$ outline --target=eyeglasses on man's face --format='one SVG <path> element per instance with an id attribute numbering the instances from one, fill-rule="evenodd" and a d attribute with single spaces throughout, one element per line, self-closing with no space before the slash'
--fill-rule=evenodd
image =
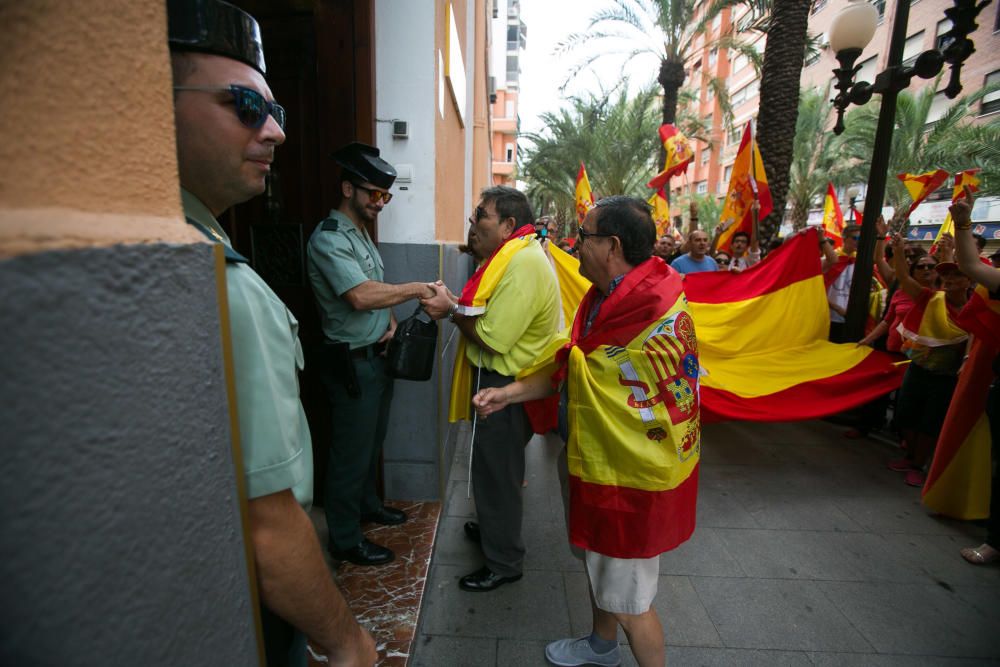
<path id="1" fill-rule="evenodd" d="M 380 203 L 387 204 L 394 198 L 392 193 L 387 192 L 373 188 L 369 188 L 352 182 L 353 187 L 368 193 L 371 202 L 376 204 Z"/>
<path id="2" fill-rule="evenodd" d="M 582 225 L 578 225 L 577 230 L 578 236 L 581 242 L 585 242 L 587 238 L 592 237 L 599 237 L 607 238 L 615 235 L 605 233 L 595 232 L 589 232 L 584 229 Z"/>
<path id="3" fill-rule="evenodd" d="M 852 235 L 847 237 L 845 237 L 852 240 L 856 242 L 859 241 L 860 237 L 860 235 Z"/>
<path id="4" fill-rule="evenodd" d="M 268 101 L 257 91 L 240 85 L 231 85 L 227 87 L 173 86 L 174 91 L 192 91 L 224 93 L 232 94 L 236 116 L 244 126 L 253 129 L 258 129 L 263 126 L 269 116 L 273 117 L 280 128 L 284 132 L 286 121 L 286 113 L 284 108 L 275 102 Z"/>

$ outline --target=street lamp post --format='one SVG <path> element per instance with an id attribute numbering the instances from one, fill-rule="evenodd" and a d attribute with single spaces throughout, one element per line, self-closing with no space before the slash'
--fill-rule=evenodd
<path id="1" fill-rule="evenodd" d="M 955 5 L 945 11 L 945 15 L 952 23 L 951 31 L 942 36 L 951 40 L 944 52 L 931 49 L 920 54 L 912 66 L 903 66 L 902 58 L 906 37 L 910 0 L 896 0 L 887 68 L 877 75 L 874 84 L 852 81 L 859 68 L 853 65 L 874 34 L 878 16 L 875 8 L 863 0 L 851 0 L 834 19 L 829 32 L 830 47 L 836 54 L 840 67 L 834 70 L 838 93 L 833 102 L 838 112 L 834 133 L 840 134 L 844 130 L 843 115 L 849 104 L 866 104 L 874 92 L 882 95 L 862 218 L 861 238 L 858 247 L 845 322 L 845 337 L 847 341 L 857 341 L 863 337 L 868 310 L 876 238 L 875 223 L 881 211 L 884 198 L 898 93 L 908 87 L 912 77 L 931 78 L 938 74 L 946 62 L 951 66 L 951 78 L 945 94 L 952 99 L 961 91 L 960 74 L 962 64 L 975 49 L 968 37 L 976 28 L 975 17 L 991 0 L 954 0 Z"/>

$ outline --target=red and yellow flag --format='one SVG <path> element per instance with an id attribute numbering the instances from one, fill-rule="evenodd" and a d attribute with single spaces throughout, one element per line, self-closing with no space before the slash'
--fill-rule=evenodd
<path id="1" fill-rule="evenodd" d="M 694 156 L 693 148 L 687 138 L 673 124 L 662 124 L 659 129 L 659 138 L 666 152 L 664 169 L 648 183 L 647 187 L 657 190 L 661 190 L 673 175 L 683 173 Z"/>
<path id="2" fill-rule="evenodd" d="M 828 183 L 827 191 L 824 203 L 824 212 L 822 222 L 822 226 L 825 231 L 826 236 L 833 239 L 835 249 L 842 247 L 843 243 L 842 231 L 844 226 L 844 218 L 832 183 Z"/>
<path id="3" fill-rule="evenodd" d="M 973 193 L 977 191 L 980 181 L 976 175 L 981 169 L 977 168 L 958 172 L 955 174 L 952 200 L 952 204 L 965 197 L 964 187 L 968 187 Z M 949 210 L 932 246 L 936 247 L 943 235 L 947 233 L 954 236 L 954 223 Z"/>
<path id="4" fill-rule="evenodd" d="M 657 238 L 670 232 L 671 225 L 669 204 L 663 187 L 661 187 L 647 200 L 652 208 L 651 214 L 655 224 L 657 233 Z"/>
<path id="5" fill-rule="evenodd" d="M 700 444 L 698 348 L 693 321 L 684 296 L 682 277 L 655 256 L 626 273 L 622 282 L 603 303 L 588 333 L 583 330 L 598 293 L 593 287 L 582 300 L 572 327 L 557 338 L 535 366 L 520 373 L 521 377 L 541 372 L 553 375 L 553 382 L 569 382 L 569 437 L 567 455 L 570 480 L 570 540 L 579 547 L 617 558 L 649 558 L 686 542 L 694 530 Z"/>
<path id="6" fill-rule="evenodd" d="M 985 413 L 989 385 L 993 381 L 992 361 L 1000 351 L 1000 300 L 991 299 L 987 287 L 979 285 L 957 319 L 959 325 L 974 337 L 971 349 L 960 376 L 934 452 L 934 456 L 922 493 L 923 503 L 933 511 L 963 521 L 988 517 L 990 501 L 991 437 L 989 421 Z"/>
<path id="7" fill-rule="evenodd" d="M 595 205 L 595 200 L 584 164 L 581 161 L 576 180 L 575 191 L 575 199 L 578 218 L 579 223 L 582 224 L 583 220 L 587 213 Z"/>
<path id="8" fill-rule="evenodd" d="M 732 237 L 739 230 L 752 235 L 753 218 L 752 213 L 752 205 L 755 200 L 759 202 L 758 220 L 767 216 L 773 208 L 772 201 L 760 153 L 753 135 L 752 121 L 748 121 L 744 131 L 741 143 L 733 165 L 728 191 L 719 224 L 723 226 L 724 230 L 719 237 L 717 249 L 729 252 Z"/>
<path id="9" fill-rule="evenodd" d="M 701 387 L 702 417 L 705 422 L 732 420 L 763 421 L 790 421 L 819 418 L 861 405 L 899 387 L 904 370 L 894 365 L 896 358 L 866 347 L 828 342 L 829 309 L 817 251 L 818 231 L 814 228 L 793 236 L 761 262 L 738 274 L 713 271 L 685 276 L 685 290 L 697 328 L 702 370 Z"/>
<path id="10" fill-rule="evenodd" d="M 898 174 L 897 177 L 903 184 L 909 193 L 913 201 L 908 211 L 907 216 L 912 213 L 919 204 L 931 193 L 940 187 L 948 177 L 948 172 L 942 169 L 935 170 L 920 174 L 912 174 L 906 173 Z"/>

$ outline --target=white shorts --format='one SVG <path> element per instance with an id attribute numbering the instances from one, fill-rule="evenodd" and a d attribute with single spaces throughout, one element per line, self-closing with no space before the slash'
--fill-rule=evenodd
<path id="1" fill-rule="evenodd" d="M 597 607 L 605 612 L 638 615 L 648 611 L 657 592 L 659 569 L 659 556 L 641 559 L 626 559 L 614 558 L 590 551 L 585 551 L 585 567 Z"/>

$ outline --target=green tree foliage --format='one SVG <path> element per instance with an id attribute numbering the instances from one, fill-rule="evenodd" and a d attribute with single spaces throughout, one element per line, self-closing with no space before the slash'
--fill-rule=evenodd
<path id="1" fill-rule="evenodd" d="M 649 198 L 650 192 L 644 184 L 656 173 L 652 161 L 658 141 L 657 129 L 659 124 L 656 91 L 651 87 L 629 100 L 625 85 L 616 90 L 600 96 L 570 97 L 569 104 L 558 111 L 543 113 L 544 131 L 521 135 L 528 142 L 520 153 L 519 175 L 527 184 L 527 194 L 537 212 L 555 216 L 561 227 L 575 223 L 575 181 L 581 161 L 585 164 L 595 197 L 621 194 Z"/>
<path id="2" fill-rule="evenodd" d="M 974 123 L 972 117 L 978 110 L 982 97 L 997 89 L 991 86 L 953 101 L 940 119 L 932 123 L 929 119 L 936 88 L 934 84 L 916 92 L 904 91 L 898 95 L 895 124 L 890 153 L 885 203 L 896 208 L 910 204 L 911 198 L 895 175 L 902 173 L 920 173 L 939 168 L 954 172 L 977 167 L 981 168 L 981 194 L 1000 194 L 1000 118 L 994 118 L 985 123 Z M 837 143 L 837 150 L 847 161 L 840 174 L 840 182 L 866 182 L 869 174 L 870 158 L 873 153 L 879 106 L 877 100 L 847 113 L 845 121 L 846 129 Z"/>
<path id="3" fill-rule="evenodd" d="M 677 123 L 679 98 L 687 73 L 702 56 L 702 47 L 695 48 L 695 41 L 707 34 L 714 18 L 725 9 L 740 4 L 739 0 L 716 0 L 706 3 L 697 3 L 693 0 L 609 0 L 609 6 L 593 15 L 586 31 L 573 34 L 557 46 L 557 53 L 584 52 L 587 56 L 569 73 L 568 82 L 599 58 L 616 55 L 623 59 L 623 64 L 637 58 L 648 57 L 659 64 L 656 80 L 662 91 L 661 122 Z M 708 41 L 709 46 L 731 49 L 746 56 L 758 68 L 761 62 L 760 54 L 741 39 L 733 27 Z M 700 87 L 702 83 L 712 88 L 723 112 L 729 115 L 728 92 L 724 81 L 701 73 L 703 81 L 691 82 Z M 698 20 L 694 19 L 697 4 L 705 8 Z"/>
<path id="4" fill-rule="evenodd" d="M 835 181 L 836 171 L 843 168 L 845 162 L 840 157 L 833 133 L 829 131 L 833 108 L 829 101 L 829 91 L 815 88 L 802 91 L 799 100 L 792 160 L 789 172 L 788 201 L 791 205 L 791 222 L 797 228 L 804 226 L 810 209 L 817 196 L 823 196 L 828 182 Z"/>

